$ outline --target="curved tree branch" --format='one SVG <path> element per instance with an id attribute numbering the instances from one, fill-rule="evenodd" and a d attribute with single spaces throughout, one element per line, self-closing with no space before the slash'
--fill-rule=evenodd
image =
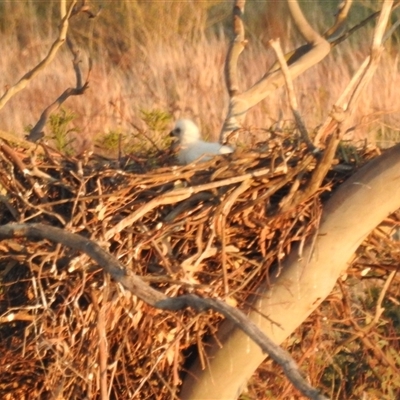
<path id="1" fill-rule="evenodd" d="M 304 15 L 297 1 L 288 0 L 287 2 L 290 13 L 294 23 L 299 32 L 304 39 L 307 43 L 315 45 L 323 39 L 320 34 L 315 31 L 311 26 L 304 16 Z"/>
<path id="2" fill-rule="evenodd" d="M 232 132 L 238 130 L 241 126 L 247 111 L 285 84 L 285 80 L 282 71 L 279 69 L 268 73 L 249 89 L 242 93 L 235 92 L 230 97 L 228 114 L 224 122 L 220 137 L 220 142 L 225 143 Z M 298 4 L 297 0 L 288 0 L 289 8 L 296 25 L 301 33 L 309 44 L 305 53 L 300 55 L 296 60 L 289 65 L 289 69 L 292 80 L 300 75 L 308 69 L 322 60 L 330 51 L 331 47 L 329 43 L 311 27 L 304 17 Z"/>
<path id="3" fill-rule="evenodd" d="M 260 347 L 261 351 L 265 352 L 281 366 L 288 377 L 298 390 L 311 399 L 320 400 L 327 400 L 319 391 L 311 386 L 304 378 L 295 362 L 288 353 L 272 342 L 244 313 L 220 300 L 203 298 L 193 295 L 186 295 L 175 298 L 169 298 L 163 293 L 151 287 L 143 280 L 132 272 L 126 269 L 111 255 L 96 243 L 82 236 L 68 232 L 63 229 L 42 224 L 7 224 L 0 227 L 0 240 L 15 238 L 26 238 L 30 240 L 39 240 L 46 239 L 85 253 L 100 265 L 113 279 L 146 303 L 157 308 L 173 311 L 191 307 L 200 312 L 210 309 L 222 313 L 232 324 L 240 329 Z"/>
<path id="4" fill-rule="evenodd" d="M 52 45 L 48 53 L 45 58 L 36 65 L 33 69 L 28 72 L 14 85 L 9 88 L 0 99 L 0 109 L 2 109 L 7 102 L 17 93 L 22 90 L 48 65 L 52 62 L 59 49 L 65 42 L 68 29 L 69 25 L 69 20 L 72 14 L 77 1 L 78 0 L 73 0 L 65 15 L 65 0 L 61 1 L 61 20 L 62 18 L 61 25 L 58 37 Z"/>
<path id="5" fill-rule="evenodd" d="M 253 298 L 248 317 L 254 322 L 277 344 L 281 343 L 316 309 L 332 290 L 338 278 L 347 268 L 349 260 L 367 235 L 385 218 L 400 207 L 400 145 L 397 145 L 366 165 L 342 185 L 325 205 L 320 226 L 314 237 L 307 242 L 300 253 L 300 247 L 294 249 L 284 263 L 281 274 L 271 280 L 270 286 L 264 285 L 260 287 L 257 294 Z M 191 367 L 182 388 L 181 398 L 190 400 L 209 398 L 236 399 L 251 376 L 265 358 L 261 350 L 227 320 L 222 325 L 218 333 L 219 343 L 212 343 L 209 353 L 208 368 L 203 371 L 198 361 Z M 227 375 L 227 365 L 240 365 L 240 368 L 230 369 Z M 269 319 L 263 318 L 263 314 L 267 315 Z"/>
<path id="6" fill-rule="evenodd" d="M 378 65 L 381 54 L 384 49 L 384 43 L 392 33 L 392 29 L 385 35 L 384 35 L 392 8 L 393 1 L 385 1 L 380 13 L 372 41 L 370 55 L 364 61 L 333 107 L 331 114 L 319 130 L 314 140 L 316 146 L 333 131 L 338 131 L 336 141 L 339 142 L 347 128 L 344 124 L 345 120 L 355 111 L 362 92 L 370 81 Z"/>
<path id="7" fill-rule="evenodd" d="M 325 32 L 323 36 L 331 43 L 335 41 L 335 39 L 342 35 L 345 29 L 348 14 L 350 10 L 353 0 L 346 0 L 339 4 L 338 10 L 336 14 L 336 18 L 333 26 Z"/>
<path id="8" fill-rule="evenodd" d="M 73 56 L 73 64 L 76 80 L 76 84 L 75 88 L 68 88 L 51 104 L 43 111 L 38 121 L 28 134 L 27 139 L 32 142 L 36 142 L 44 136 L 44 128 L 51 114 L 57 110 L 70 96 L 83 95 L 89 86 L 89 78 L 91 70 L 91 60 L 89 60 L 89 69 L 85 83 L 83 83 L 80 65 L 81 61 L 80 52 L 74 45 L 71 40 L 67 37 L 67 44 Z"/>
<path id="9" fill-rule="evenodd" d="M 236 0 L 233 9 L 233 26 L 234 36 L 230 45 L 225 63 L 225 78 L 227 90 L 230 97 L 238 93 L 239 93 L 239 87 L 237 67 L 238 60 L 246 45 L 245 34 L 242 18 L 244 12 L 245 0 Z"/>

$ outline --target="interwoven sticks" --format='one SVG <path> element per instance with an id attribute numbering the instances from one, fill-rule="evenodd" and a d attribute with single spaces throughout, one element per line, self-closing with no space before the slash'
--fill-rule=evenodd
<path id="1" fill-rule="evenodd" d="M 318 221 L 320 206 L 316 196 L 282 215 L 278 208 L 300 173 L 305 180 L 314 163 L 303 148 L 298 148 L 288 140 L 269 143 L 270 149 L 280 146 L 279 157 L 271 151 L 238 154 L 195 165 L 180 168 L 171 164 L 150 170 L 145 164 L 113 162 L 94 157 L 83 158 L 65 157 L 46 147 L 40 155 L 27 154 L 2 144 L 0 155 L 1 223 L 38 223 L 57 226 L 95 241 L 112 254 L 124 265 L 169 297 L 191 292 L 204 297 L 224 299 L 240 307 L 274 266 L 279 274 L 279 260 L 289 251 L 292 242 L 302 240 L 313 232 L 313 221 Z M 173 398 L 179 386 L 184 360 L 182 351 L 192 347 L 202 353 L 204 336 L 212 334 L 221 317 L 212 312 L 195 316 L 189 311 L 170 313 L 153 309 L 115 284 L 87 257 L 72 250 L 45 240 L 29 241 L 18 238 L 0 242 L 2 291 L 0 336 L 8 374 L 0 389 L 0 393 L 27 394 L 43 398 L 55 396 L 57 391 L 70 398 L 96 397 L 100 390 L 98 362 L 109 364 L 109 391 L 117 398 L 144 398 L 156 395 L 160 398 Z"/>

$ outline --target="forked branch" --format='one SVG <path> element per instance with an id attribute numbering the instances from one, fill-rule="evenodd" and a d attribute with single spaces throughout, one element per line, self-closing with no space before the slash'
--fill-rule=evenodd
<path id="1" fill-rule="evenodd" d="M 321 138 L 331 135 L 327 146 L 322 157 L 319 161 L 311 179 L 304 191 L 298 192 L 296 197 L 294 203 L 300 202 L 306 199 L 318 190 L 323 180 L 330 169 L 335 155 L 336 149 L 348 126 L 348 118 L 355 110 L 357 106 L 362 92 L 371 80 L 379 63 L 380 57 L 384 49 L 383 45 L 385 40 L 392 33 L 391 29 L 385 36 L 385 32 L 393 6 L 393 0 L 385 0 L 382 7 L 373 37 L 370 54 L 361 66 L 338 101 L 334 106 L 332 113 L 317 134 L 314 144 L 318 145 Z M 347 97 L 349 97 L 348 104 L 346 102 Z M 288 209 L 291 206 L 287 205 Z"/>
<path id="2" fill-rule="evenodd" d="M 58 109 L 70 96 L 74 96 L 81 95 L 88 89 L 89 85 L 89 78 L 91 70 L 91 61 L 89 58 L 89 69 L 86 80 L 83 84 L 82 74 L 80 66 L 81 63 L 80 52 L 74 45 L 70 39 L 67 39 L 67 43 L 70 50 L 73 56 L 73 67 L 75 72 L 76 80 L 76 84 L 75 88 L 69 88 L 64 91 L 58 98 L 43 111 L 40 118 L 36 124 L 31 130 L 27 138 L 29 141 L 36 142 L 44 136 L 44 132 L 43 131 L 48 119 L 52 113 Z"/>
<path id="3" fill-rule="evenodd" d="M 346 0 L 339 4 L 334 24 L 322 36 L 331 44 L 331 48 L 338 44 L 341 40 L 346 34 L 346 25 L 348 13 L 352 4 L 352 0 Z M 309 51 L 311 47 L 310 42 L 306 43 L 308 44 L 303 45 L 296 49 L 290 52 L 285 54 L 285 58 L 287 65 L 291 65 L 296 61 L 302 56 Z M 268 74 L 280 68 L 280 63 L 276 62 L 271 67 L 268 72 Z M 358 25 L 357 29 L 364 25 Z"/>
<path id="4" fill-rule="evenodd" d="M 77 0 L 73 0 L 67 10 L 66 0 L 60 0 L 60 10 L 61 22 L 58 36 L 52 45 L 47 55 L 33 68 L 29 71 L 14 85 L 8 88 L 4 94 L 0 98 L 0 111 L 8 101 L 17 93 L 22 90 L 43 70 L 52 62 L 61 46 L 65 43 L 69 26 L 69 20 L 74 16 L 82 12 L 87 14 L 89 18 L 93 18 L 97 16 L 100 11 L 97 13 L 92 13 L 85 0 L 82 1 L 78 7 L 77 4 Z"/>
<path id="5" fill-rule="evenodd" d="M 278 88 L 284 85 L 285 81 L 281 69 L 268 73 L 256 83 L 253 87 L 242 93 L 232 90 L 235 86 L 228 86 L 228 90 L 230 94 L 230 99 L 228 113 L 223 126 L 220 136 L 220 142 L 225 143 L 232 132 L 238 130 L 241 126 L 247 111 L 271 94 Z M 296 26 L 308 44 L 309 49 L 294 62 L 289 67 L 291 78 L 295 78 L 320 61 L 330 52 L 330 44 L 309 25 L 302 12 L 298 4 L 297 0 L 288 0 L 289 10 Z M 226 61 L 230 65 L 226 65 L 225 72 L 232 71 L 236 71 L 237 67 L 232 64 L 237 63 L 239 55 L 243 49 L 243 42 L 240 38 L 244 39 L 244 34 L 242 30 L 235 32 L 235 37 L 232 43 L 230 53 Z M 233 52 L 236 40 L 242 44 L 240 51 Z M 244 11 L 244 1 L 235 1 L 234 14 L 239 2 L 242 7 L 241 10 Z M 232 81 L 232 74 L 226 77 L 227 83 Z M 239 26 L 243 29 L 241 18 Z"/>
<path id="6" fill-rule="evenodd" d="M 389 19 L 389 15 L 394 8 L 393 1 L 385 1 L 380 12 L 373 14 L 373 16 L 379 15 L 371 46 L 370 54 L 356 72 L 350 82 L 334 105 L 330 115 L 318 132 L 314 140 L 314 144 L 318 146 L 324 139 L 337 129 L 338 124 L 342 124 L 345 120 L 356 108 L 360 95 L 373 76 L 379 61 L 382 52 L 384 48 L 383 44 L 391 35 L 399 22 L 393 25 L 391 29 L 384 35 Z M 342 125 L 342 132 L 344 130 Z"/>
<path id="7" fill-rule="evenodd" d="M 67 12 L 65 12 L 66 6 L 65 0 L 61 0 L 61 24 L 58 37 L 52 45 L 48 53 L 45 58 L 41 61 L 32 69 L 28 72 L 14 85 L 9 88 L 0 99 L 0 109 L 2 109 L 7 102 L 17 93 L 22 90 L 43 70 L 52 62 L 59 49 L 65 42 L 68 29 L 69 25 L 69 20 L 74 11 L 74 8 L 78 0 L 73 0 L 69 7 Z"/>

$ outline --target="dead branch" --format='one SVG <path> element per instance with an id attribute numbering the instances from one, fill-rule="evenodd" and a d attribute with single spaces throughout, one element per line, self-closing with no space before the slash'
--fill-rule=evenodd
<path id="1" fill-rule="evenodd" d="M 314 140 L 314 144 L 317 146 L 343 123 L 356 109 L 358 101 L 363 89 L 367 86 L 373 75 L 379 62 L 381 53 L 384 49 L 383 44 L 391 35 L 399 24 L 398 20 L 384 36 L 384 34 L 388 21 L 388 15 L 391 11 L 387 11 L 382 15 L 383 9 L 388 10 L 389 5 L 385 2 L 382 7 L 381 11 L 373 14 L 374 17 L 379 16 L 371 46 L 371 51 L 357 71 L 332 108 L 331 114 L 320 128 Z M 342 132 L 341 137 L 346 130 L 341 127 Z"/>
<path id="2" fill-rule="evenodd" d="M 331 47 L 334 47 L 338 41 L 335 41 L 335 38 L 339 37 L 340 38 L 344 37 L 343 30 L 345 30 L 348 13 L 350 11 L 352 0 L 346 0 L 339 4 L 334 24 L 322 35 L 331 45 Z M 300 47 L 285 54 L 284 58 L 285 58 L 287 64 L 290 65 L 296 61 L 310 50 L 310 44 L 308 43 Z M 270 67 L 268 74 L 280 68 L 279 63 L 277 62 Z M 362 26 L 357 27 L 359 28 L 353 30 L 352 33 L 353 33 Z"/>
<path id="3" fill-rule="evenodd" d="M 238 93 L 239 93 L 239 85 L 237 67 L 238 60 L 240 55 L 244 49 L 247 42 L 245 39 L 245 33 L 242 18 L 244 12 L 245 0 L 236 0 L 233 9 L 233 23 L 232 21 L 234 35 L 227 53 L 225 64 L 225 79 L 227 90 L 230 97 Z"/>
<path id="4" fill-rule="evenodd" d="M 89 69 L 85 83 L 83 83 L 81 70 L 80 66 L 81 62 L 80 56 L 80 52 L 74 45 L 71 40 L 67 37 L 67 44 L 73 56 L 73 66 L 76 78 L 76 84 L 75 88 L 68 88 L 50 105 L 42 113 L 40 118 L 36 124 L 31 130 L 27 138 L 30 142 L 36 142 L 41 139 L 44 135 L 43 131 L 48 119 L 52 113 L 59 109 L 59 108 L 69 97 L 73 96 L 82 95 L 89 88 L 89 78 L 91 70 L 91 62 L 89 59 Z"/>
<path id="5" fill-rule="evenodd" d="M 107 370 L 109 355 L 109 349 L 107 341 L 106 320 L 106 312 L 108 307 L 109 287 L 109 282 L 107 282 L 104 296 L 101 302 L 92 295 L 92 303 L 97 313 L 97 326 L 99 349 L 99 366 L 100 396 L 101 400 L 107 400 L 109 399 L 107 383 Z"/>
<path id="6" fill-rule="evenodd" d="M 347 17 L 351 7 L 353 0 L 347 0 L 340 3 L 338 7 L 338 10 L 336 14 L 336 18 L 333 26 L 326 31 L 323 36 L 331 43 L 332 43 L 339 37 L 343 36 L 343 32 L 346 27 Z"/>
<path id="7" fill-rule="evenodd" d="M 297 101 L 292 80 L 290 74 L 286 61 L 281 48 L 279 39 L 274 40 L 270 40 L 269 44 L 271 45 L 275 52 L 284 77 L 285 79 L 288 98 L 291 109 L 296 122 L 297 127 L 300 133 L 301 137 L 307 146 L 309 151 L 314 152 L 316 149 L 309 137 L 309 135 L 300 113 L 298 109 Z"/>
<path id="8" fill-rule="evenodd" d="M 29 169 L 27 167 L 11 147 L 4 143 L 0 143 L 0 150 L 2 150 L 17 168 L 25 177 L 31 186 L 32 189 L 40 199 L 45 198 L 45 196 L 40 186 L 34 180 L 31 176 Z"/>
<path id="9" fill-rule="evenodd" d="M 230 96 L 228 114 L 224 122 L 220 137 L 220 142 L 225 143 L 232 132 L 238 130 L 241 126 L 247 111 L 276 90 L 279 87 L 283 86 L 285 81 L 281 70 L 276 70 L 268 73 L 249 89 L 242 93 L 236 93 Z M 297 77 L 309 68 L 323 59 L 330 51 L 330 44 L 309 25 L 301 11 L 297 1 L 292 0 L 288 1 L 289 9 L 296 26 L 310 46 L 309 50 L 289 66 L 292 79 Z M 231 65 L 225 68 L 225 71 L 235 71 L 236 67 Z M 232 63 L 238 58 L 227 58 L 227 62 Z M 228 83 L 233 77 L 225 77 Z"/>
<path id="10" fill-rule="evenodd" d="M 282 367 L 288 377 L 298 390 L 311 399 L 320 400 L 327 400 L 321 393 L 306 382 L 295 362 L 288 353 L 275 344 L 263 334 L 261 330 L 239 310 L 219 300 L 201 298 L 195 295 L 185 295 L 174 298 L 169 298 L 161 292 L 152 288 L 138 276 L 127 270 L 111 255 L 94 242 L 79 235 L 68 232 L 63 229 L 41 224 L 7 224 L 0 227 L 0 240 L 15 238 L 25 238 L 29 240 L 41 240 L 46 239 L 85 253 L 97 263 L 118 283 L 151 306 L 165 310 L 176 311 L 190 307 L 199 312 L 211 309 L 221 313 L 236 326 L 241 329 L 253 340 L 273 359 Z M 107 386 L 105 380 L 101 379 L 103 397 L 107 391 Z M 100 335 L 104 335 L 104 326 L 98 323 L 98 330 Z M 105 368 L 104 359 L 105 354 L 101 353 L 103 369 Z M 103 342 L 102 350 L 107 351 Z M 99 310 L 99 319 L 103 311 Z M 102 343 L 106 338 L 101 338 Z"/>
<path id="11" fill-rule="evenodd" d="M 32 69 L 28 72 L 14 85 L 9 88 L 0 99 L 0 109 L 2 109 L 7 102 L 17 93 L 22 90 L 43 70 L 52 62 L 59 49 L 65 42 L 69 25 L 69 19 L 73 14 L 77 0 L 73 0 L 70 5 L 67 12 L 65 12 L 66 6 L 66 0 L 61 0 L 61 25 L 58 37 L 52 45 L 46 57 L 41 61 Z"/>
<path id="12" fill-rule="evenodd" d="M 174 189 L 156 198 L 145 204 L 133 214 L 120 221 L 114 228 L 107 232 L 106 241 L 127 227 L 130 226 L 144 215 L 160 205 L 173 204 L 187 199 L 193 195 L 208 190 L 230 185 L 263 176 L 268 174 L 271 172 L 270 167 L 243 175 L 203 184 L 198 186 L 192 187 Z M 275 172 L 279 174 L 279 171 Z"/>
<path id="13" fill-rule="evenodd" d="M 370 58 L 368 65 L 351 96 L 347 108 L 348 113 L 353 113 L 358 103 L 360 96 L 364 89 L 370 82 L 377 68 L 381 55 L 384 50 L 385 32 L 391 13 L 393 4 L 393 0 L 385 0 L 382 6 L 381 12 L 378 19 L 373 38 L 371 48 Z"/>
<path id="14" fill-rule="evenodd" d="M 167 299 L 167 296 L 149 286 L 138 276 L 125 270 L 123 266 L 112 256 L 104 250 L 96 243 L 79 235 L 68 232 L 60 228 L 39 224 L 8 224 L 0 227 L 0 239 L 15 238 L 26 238 L 30 240 L 41 240 L 46 239 L 54 242 L 59 243 L 86 254 L 97 263 L 116 281 L 122 284 L 126 289 L 130 291 L 150 305 L 155 306 L 159 301 Z"/>
<path id="15" fill-rule="evenodd" d="M 379 16 L 381 11 L 378 11 L 373 13 L 357 24 L 351 28 L 342 33 L 338 35 L 333 34 L 332 36 L 332 40 L 330 40 L 332 46 L 335 46 L 346 40 L 346 39 L 359 29 L 364 26 L 370 21 L 378 17 Z M 393 11 L 400 6 L 400 2 L 396 1 L 393 5 L 392 10 Z"/>
<path id="16" fill-rule="evenodd" d="M 371 79 L 378 65 L 381 54 L 384 49 L 383 44 L 385 39 L 384 34 L 392 8 L 393 0 L 386 0 L 383 4 L 382 8 L 373 37 L 370 56 L 366 59 L 345 90 L 344 94 L 350 93 L 350 99 L 347 105 L 343 94 L 334 106 L 332 114 L 323 125 L 316 137 L 315 143 L 322 137 L 331 134 L 331 138 L 322 158 L 319 161 L 311 179 L 304 190 L 299 191 L 293 200 L 292 205 L 297 204 L 312 195 L 315 191 L 319 189 L 323 180 L 330 169 L 335 156 L 337 147 L 348 127 L 348 119 L 354 111 L 357 106 L 362 92 Z M 288 203 L 285 207 L 291 207 Z"/>

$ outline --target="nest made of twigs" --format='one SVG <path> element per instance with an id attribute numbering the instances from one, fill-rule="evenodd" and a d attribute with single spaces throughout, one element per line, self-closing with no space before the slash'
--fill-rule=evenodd
<path id="1" fill-rule="evenodd" d="M 167 153 L 131 157 L 123 160 L 107 160 L 94 156 L 76 158 L 64 156 L 42 144 L 40 154 L 20 152 L 3 143 L 0 150 L 1 224 L 13 222 L 40 223 L 60 227 L 100 243 L 128 269 L 141 276 L 152 286 L 171 296 L 188 292 L 225 300 L 240 307 L 270 273 L 279 273 L 280 263 L 295 242 L 304 241 L 320 218 L 320 193 L 331 188 L 344 179 L 344 173 L 331 173 L 320 192 L 282 214 L 281 206 L 291 196 L 294 186 L 300 191 L 316 163 L 303 164 L 308 154 L 306 149 L 289 139 L 276 138 L 258 146 L 258 150 L 219 157 L 207 162 L 178 167 Z M 207 336 L 214 334 L 221 317 L 211 312 L 196 315 L 189 310 L 178 313 L 156 310 L 117 285 L 89 258 L 68 248 L 46 240 L 34 241 L 14 239 L 1 241 L 0 342 L 2 358 L 0 393 L 2 398 L 18 399 L 29 398 L 98 398 L 100 392 L 99 353 L 106 352 L 110 398 L 174 398 L 181 383 L 186 357 L 197 352 L 205 367 L 204 343 Z M 155 164 L 163 164 L 157 168 L 150 168 Z"/>

